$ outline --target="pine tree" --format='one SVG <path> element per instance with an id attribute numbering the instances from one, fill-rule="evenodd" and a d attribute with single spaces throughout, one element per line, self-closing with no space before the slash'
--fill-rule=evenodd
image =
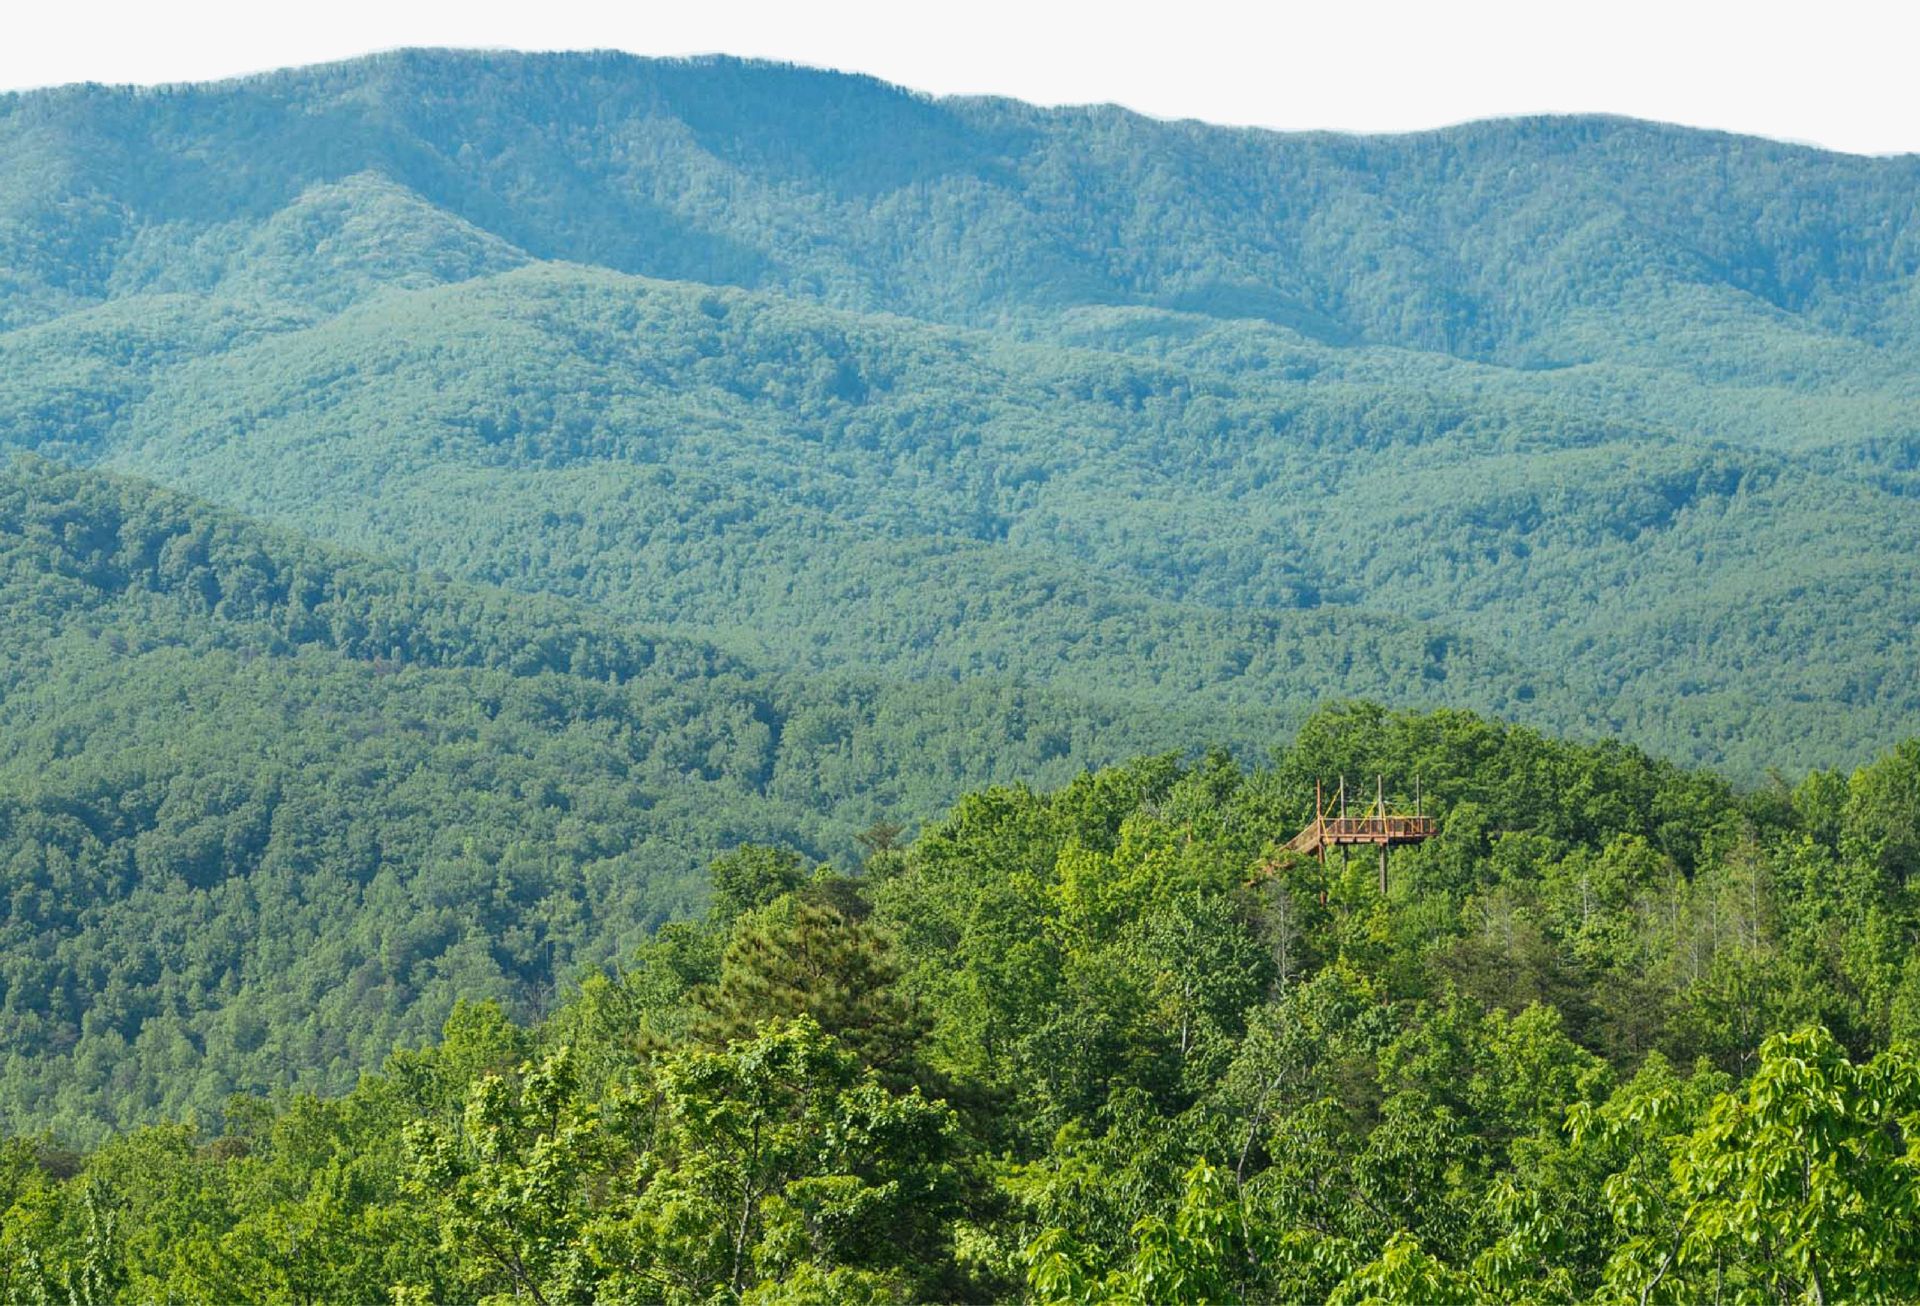
<path id="1" fill-rule="evenodd" d="M 716 1045 L 751 1037 L 766 1020 L 807 1014 L 855 1051 L 863 1061 L 889 1079 L 910 1078 L 917 1054 L 930 1023 L 896 991 L 900 972 L 889 940 L 872 925 L 851 919 L 838 909 L 791 895 L 738 921 L 723 959 L 719 984 L 701 995 L 705 1016 L 698 1027 L 700 1035 Z"/>

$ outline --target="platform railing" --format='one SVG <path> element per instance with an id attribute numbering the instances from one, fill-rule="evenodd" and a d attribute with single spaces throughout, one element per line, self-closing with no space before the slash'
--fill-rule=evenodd
<path id="1" fill-rule="evenodd" d="M 1358 817 L 1325 817 L 1319 825 L 1328 837 L 1353 836 L 1421 837 L 1434 835 L 1438 827 L 1435 818 L 1422 816 L 1390 815 Z"/>

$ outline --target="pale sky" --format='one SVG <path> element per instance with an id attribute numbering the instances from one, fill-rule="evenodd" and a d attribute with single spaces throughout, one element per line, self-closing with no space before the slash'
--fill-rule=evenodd
<path id="1" fill-rule="evenodd" d="M 415 44 L 573 50 L 604 47 L 662 56 L 720 52 L 864 72 L 932 93 L 997 93 L 1045 104 L 1115 102 L 1151 115 L 1290 129 L 1408 130 L 1512 113 L 1601 111 L 1797 140 L 1860 153 L 1920 152 L 1920 4 L 1827 0 L 1817 4 L 1649 2 L 1319 0 L 1311 4 L 1175 0 L 1087 4 L 997 0 L 934 4 L 903 0 L 700 0 L 581 3 L 576 0 L 142 0 L 138 3 L 43 0 L 0 0 L 0 89 L 83 81 L 148 83 L 211 79 Z"/>

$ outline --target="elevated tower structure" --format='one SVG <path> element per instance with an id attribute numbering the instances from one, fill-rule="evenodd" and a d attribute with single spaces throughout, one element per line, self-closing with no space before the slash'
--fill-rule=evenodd
<path id="1" fill-rule="evenodd" d="M 1394 847 L 1417 845 L 1438 833 L 1438 822 L 1425 814 L 1417 786 L 1413 813 L 1391 811 L 1385 801 L 1383 777 L 1376 777 L 1376 801 L 1362 814 L 1349 816 L 1345 780 L 1341 777 L 1334 805 L 1328 806 L 1321 781 L 1315 784 L 1315 818 L 1286 845 L 1289 851 L 1318 857 L 1324 866 L 1328 849 L 1338 847 L 1344 858 L 1355 845 L 1378 848 L 1380 892 L 1387 892 L 1388 853 Z"/>

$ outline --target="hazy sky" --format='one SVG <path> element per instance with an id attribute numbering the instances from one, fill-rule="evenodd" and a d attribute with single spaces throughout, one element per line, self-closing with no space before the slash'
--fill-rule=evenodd
<path id="1" fill-rule="evenodd" d="M 735 53 L 866 72 L 930 92 L 995 92 L 1047 104 L 1113 101 L 1153 115 L 1288 128 L 1411 129 L 1494 115 L 1546 111 L 1605 111 L 1792 139 L 1863 153 L 1920 151 L 1920 99 L 1913 65 L 1920 50 L 1920 4 L 1842 0 L 1794 4 L 1613 0 L 1601 3 L 1320 0 L 1311 4 L 1167 0 L 1161 3 L 1056 4 L 1044 0 L 929 3 L 846 0 L 692 0 L 588 4 L 569 0 L 339 0 L 279 5 L 271 0 L 144 0 L 137 4 L 8 0 L 0 50 L 0 87 L 17 88 L 82 80 L 143 83 L 206 79 L 417 44 L 557 49 L 615 48 L 650 54 Z"/>

